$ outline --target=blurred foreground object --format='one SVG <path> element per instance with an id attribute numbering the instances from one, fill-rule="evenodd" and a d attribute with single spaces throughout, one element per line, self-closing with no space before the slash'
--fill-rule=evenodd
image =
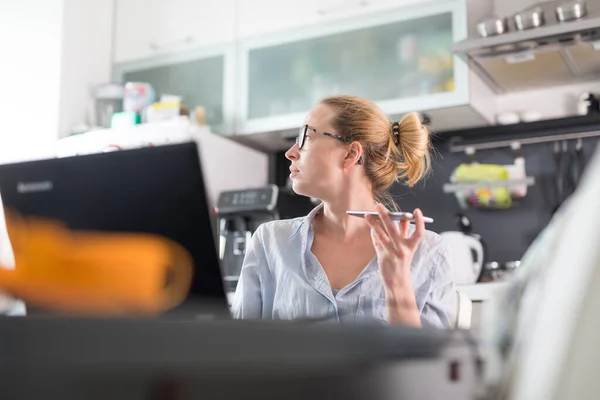
<path id="1" fill-rule="evenodd" d="M 90 399 L 135 400 L 167 399 L 178 400 L 216 399 L 223 400 L 292 400 L 303 399 L 386 400 L 427 400 L 431 399 L 474 400 L 477 388 L 476 349 L 468 332 L 437 329 L 418 329 L 403 327 L 322 325 L 285 321 L 201 321 L 179 322 L 145 319 L 125 319 L 11 318 L 0 323 L 0 391 L 3 399 Z"/>
<path id="2" fill-rule="evenodd" d="M 183 247 L 158 235 L 72 231 L 62 224 L 48 219 L 26 218 L 7 211 L 6 216 L 7 228 L 13 249 L 16 267 L 12 270 L 0 268 L 0 288 L 31 305 L 53 311 L 98 315 L 143 315 L 159 313 L 179 305 L 186 297 L 190 288 L 192 276 L 192 258 Z"/>
<path id="3" fill-rule="evenodd" d="M 11 270 L 14 269 L 14 255 L 6 227 L 4 208 L 0 206 L 0 268 Z M 0 315 L 11 316 L 21 316 L 26 315 L 26 309 L 25 305 L 22 301 L 13 298 L 4 292 L 0 286 Z M 2 204 L 2 199 L 0 195 L 0 205 Z"/>
<path id="4" fill-rule="evenodd" d="M 537 238 L 525 255 L 517 272 L 511 288 L 497 304 L 498 309 L 486 317 L 487 321 L 481 325 L 488 330 L 484 338 L 493 346 L 496 376 L 488 376 L 488 382 L 495 378 L 500 380 L 500 398 L 518 400 L 541 399 L 553 400 L 564 399 L 597 399 L 600 392 L 600 381 L 597 377 L 597 364 L 600 359 L 600 348 L 597 344 L 600 327 L 600 245 L 600 215 L 596 212 L 600 197 L 600 153 L 598 149 L 586 170 L 577 190 L 558 210 L 551 222 Z"/>
<path id="5" fill-rule="evenodd" d="M 0 315 L 7 316 L 26 316 L 26 310 L 25 303 L 20 300 L 13 298 L 4 292 L 0 290 Z"/>

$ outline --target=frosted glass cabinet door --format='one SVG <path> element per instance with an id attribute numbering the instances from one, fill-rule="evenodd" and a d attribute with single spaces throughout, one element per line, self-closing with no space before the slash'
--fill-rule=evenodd
<path id="1" fill-rule="evenodd" d="M 122 82 L 147 82 L 155 89 L 158 101 L 161 95 L 166 94 L 181 96 L 183 103 L 193 111 L 196 106 L 203 106 L 206 110 L 206 122 L 215 133 L 225 133 L 229 130 L 227 114 L 226 76 L 226 57 L 223 53 L 206 55 L 194 58 L 193 54 L 186 53 L 178 56 L 167 56 L 155 61 L 151 60 L 120 66 L 116 78 Z"/>
<path id="2" fill-rule="evenodd" d="M 435 103 L 435 95 L 453 93 L 455 81 L 455 59 L 452 53 L 452 46 L 455 39 L 453 28 L 454 15 L 450 9 L 433 14 L 406 19 L 404 13 L 398 11 L 396 20 L 388 15 L 384 17 L 385 22 L 370 21 L 372 25 L 360 27 L 360 21 L 342 31 L 321 33 L 318 26 L 304 28 L 291 34 L 292 39 L 284 38 L 278 43 L 272 39 L 249 44 L 242 58 L 247 76 L 243 84 L 241 109 L 244 120 L 241 124 L 248 132 L 292 127 L 291 116 L 300 117 L 324 96 L 343 93 L 362 96 L 379 103 L 390 102 L 398 104 L 398 109 L 410 104 L 412 99 L 429 99 Z"/>

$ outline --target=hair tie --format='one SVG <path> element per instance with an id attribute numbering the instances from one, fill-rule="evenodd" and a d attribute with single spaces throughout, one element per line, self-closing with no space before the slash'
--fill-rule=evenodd
<path id="1" fill-rule="evenodd" d="M 396 146 L 399 146 L 400 142 L 400 124 L 397 122 L 393 122 L 391 125 L 391 132 L 393 140 Z"/>

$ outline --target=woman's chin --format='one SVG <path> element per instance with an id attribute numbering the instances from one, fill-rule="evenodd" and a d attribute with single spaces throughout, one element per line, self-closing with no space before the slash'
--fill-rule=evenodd
<path id="1" fill-rule="evenodd" d="M 294 180 L 291 187 L 294 193 L 301 196 L 312 197 L 319 197 L 313 192 L 315 192 L 313 187 L 309 187 L 309 185 L 307 185 L 300 181 Z"/>
<path id="2" fill-rule="evenodd" d="M 293 180 L 292 182 L 292 186 L 291 187 L 294 193 L 296 194 L 305 196 L 305 189 L 303 184 L 297 180 Z"/>

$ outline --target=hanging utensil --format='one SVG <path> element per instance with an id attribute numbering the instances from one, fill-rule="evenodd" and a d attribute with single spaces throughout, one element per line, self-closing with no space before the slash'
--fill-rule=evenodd
<path id="1" fill-rule="evenodd" d="M 555 173 L 556 204 L 553 208 L 552 213 L 553 214 L 559 209 L 564 199 L 565 193 L 565 179 L 564 172 L 566 161 L 566 153 L 567 149 L 566 145 L 566 141 L 563 141 L 561 149 L 560 142 L 555 142 L 554 147 Z"/>
<path id="2" fill-rule="evenodd" d="M 571 156 L 570 172 L 570 176 L 571 184 L 574 191 L 576 189 L 583 174 L 583 171 L 585 167 L 585 156 L 583 152 L 583 146 L 582 139 L 578 139 L 576 143 L 575 149 Z"/>

